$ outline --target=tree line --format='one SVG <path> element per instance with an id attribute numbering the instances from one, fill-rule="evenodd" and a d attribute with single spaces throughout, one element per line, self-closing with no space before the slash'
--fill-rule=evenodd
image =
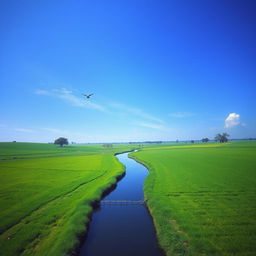
<path id="1" fill-rule="evenodd" d="M 223 134 L 218 133 L 218 135 L 217 133 L 214 139 L 216 141 L 220 141 L 218 142 L 222 143 L 228 142 L 228 137 L 231 136 L 227 133 L 221 133 Z M 210 140 L 208 138 L 204 138 L 203 137 L 202 142 L 206 143 Z"/>
<path id="2" fill-rule="evenodd" d="M 227 133 L 221 133 L 223 134 L 217 133 L 215 137 L 215 141 L 220 141 L 218 142 L 223 143 L 228 142 L 228 137 L 231 136 Z M 69 143 L 67 138 L 61 137 L 54 141 L 54 144 L 60 145 L 62 147 L 64 145 L 68 145 Z M 108 148 L 112 148 L 114 146 L 110 143 L 106 143 L 101 146 Z M 202 138 L 201 142 L 206 143 L 210 140 L 207 138 Z M 189 142 L 193 143 L 196 141 L 192 140 Z M 179 141 L 177 140 L 176 142 L 178 143 Z"/>

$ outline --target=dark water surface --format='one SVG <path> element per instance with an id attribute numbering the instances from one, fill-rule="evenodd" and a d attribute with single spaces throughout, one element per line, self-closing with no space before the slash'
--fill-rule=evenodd
<path id="1" fill-rule="evenodd" d="M 89 228 L 87 237 L 83 244 L 79 254 L 81 256 L 99 256 L 103 255 L 120 256 L 159 256 L 163 254 L 157 243 L 155 230 L 150 216 L 145 206 L 136 204 L 134 205 L 115 205 L 101 204 L 99 208 L 94 213 Z M 143 186 L 144 180 L 148 173 L 148 171 L 145 167 L 133 160 L 128 158 L 128 153 L 117 155 L 117 157 L 126 167 L 126 175 L 118 184 L 115 190 L 103 199 L 105 200 L 143 200 Z"/>

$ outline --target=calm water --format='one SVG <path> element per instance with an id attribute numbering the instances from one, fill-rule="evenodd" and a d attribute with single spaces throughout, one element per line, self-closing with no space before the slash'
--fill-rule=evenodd
<path id="1" fill-rule="evenodd" d="M 157 243 L 155 230 L 152 221 L 151 217 L 144 205 L 110 205 L 102 204 L 94 213 L 89 228 L 87 237 L 83 244 L 79 254 L 81 256 L 102 256 L 100 255 L 123 256 L 158 256 L 163 255 Z M 143 200 L 143 186 L 144 180 L 148 173 L 146 168 L 133 160 L 128 158 L 128 153 L 117 155 L 118 159 L 126 166 L 126 175 L 118 184 L 115 190 L 103 199 L 105 200 Z"/>

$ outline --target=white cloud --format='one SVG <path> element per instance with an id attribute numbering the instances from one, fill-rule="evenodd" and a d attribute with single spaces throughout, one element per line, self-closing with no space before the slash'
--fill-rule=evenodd
<path id="1" fill-rule="evenodd" d="M 35 130 L 20 128 L 15 128 L 17 129 L 13 129 L 18 132 L 31 133 L 35 133 L 36 131 Z"/>
<path id="2" fill-rule="evenodd" d="M 153 121 L 160 123 L 164 123 L 164 121 L 159 118 L 145 112 L 141 109 L 129 106 L 121 103 L 115 103 L 117 102 L 109 104 L 111 105 L 111 106 L 118 109 L 129 113 L 141 118 Z"/>
<path id="3" fill-rule="evenodd" d="M 227 128 L 231 128 L 236 126 L 240 124 L 240 115 L 235 113 L 230 113 L 226 119 L 225 120 L 225 126 L 223 127 Z"/>
<path id="4" fill-rule="evenodd" d="M 163 125 L 159 124 L 150 123 L 144 122 L 136 122 L 135 124 L 140 126 L 153 129 L 158 130 L 165 131 L 169 131 L 169 128 Z"/>
<path id="5" fill-rule="evenodd" d="M 170 117 L 177 118 L 185 118 L 194 116 L 197 114 L 190 112 L 176 112 L 169 114 Z"/>
<path id="6" fill-rule="evenodd" d="M 61 89 L 56 89 L 49 91 L 44 90 L 40 90 L 40 89 L 35 91 L 35 94 L 40 95 L 53 97 L 61 99 L 67 102 L 73 106 L 78 107 L 92 109 L 104 112 L 108 111 L 106 109 L 106 108 L 100 105 L 89 101 L 79 97 L 75 96 L 72 91 L 70 91 L 64 88 L 59 88 Z"/>

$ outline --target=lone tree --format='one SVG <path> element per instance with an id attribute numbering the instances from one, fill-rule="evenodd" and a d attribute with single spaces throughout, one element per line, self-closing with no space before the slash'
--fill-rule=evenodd
<path id="1" fill-rule="evenodd" d="M 113 144 L 109 143 L 105 143 L 107 144 L 103 144 L 102 146 L 108 148 L 112 148 L 113 146 Z"/>
<path id="2" fill-rule="evenodd" d="M 203 137 L 202 142 L 206 142 L 206 143 L 210 140 L 208 138 L 204 138 Z"/>
<path id="3" fill-rule="evenodd" d="M 57 144 L 61 146 L 62 147 L 64 145 L 68 145 L 69 144 L 67 138 L 61 137 L 57 139 L 54 141 L 54 144 Z"/>
<path id="4" fill-rule="evenodd" d="M 227 142 L 228 140 L 228 138 L 230 135 L 226 133 L 220 134 L 220 133 L 215 136 L 215 140 L 220 142 L 221 143 Z"/>

